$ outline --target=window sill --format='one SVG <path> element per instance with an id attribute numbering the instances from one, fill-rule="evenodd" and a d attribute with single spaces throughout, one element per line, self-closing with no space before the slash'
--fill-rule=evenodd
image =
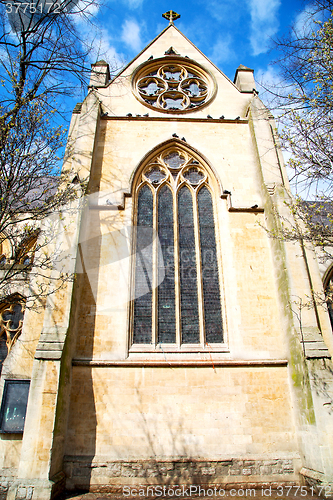
<path id="1" fill-rule="evenodd" d="M 21 435 L 19 436 L 23 437 L 23 430 L 15 430 L 17 431 L 11 430 L 4 430 L 0 429 L 0 435 L 11 435 L 11 434 L 16 436 Z"/>
<path id="2" fill-rule="evenodd" d="M 134 353 L 155 353 L 159 354 L 170 353 L 203 353 L 208 354 L 217 352 L 228 353 L 230 352 L 228 346 L 225 344 L 216 344 L 207 346 L 202 344 L 188 344 L 179 346 L 175 344 L 133 344 L 129 350 L 129 354 Z"/>
<path id="3" fill-rule="evenodd" d="M 162 359 L 138 359 L 116 360 L 103 360 L 73 359 L 72 361 L 72 365 L 82 367 L 125 367 L 162 367 L 208 367 L 212 368 L 221 367 L 244 367 L 248 366 L 263 367 L 269 366 L 276 367 L 285 367 L 288 365 L 288 361 L 283 359 L 269 359 L 241 360 L 219 359 L 195 359 L 172 359 L 168 360 Z"/>

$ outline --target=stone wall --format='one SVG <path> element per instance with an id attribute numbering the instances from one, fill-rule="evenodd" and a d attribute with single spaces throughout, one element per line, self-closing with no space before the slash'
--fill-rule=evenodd
<path id="1" fill-rule="evenodd" d="M 299 465 L 297 460 L 290 459 L 260 460 L 237 459 L 223 460 L 170 460 L 160 461 L 150 460 L 144 461 L 140 460 L 128 461 L 104 461 L 96 457 L 81 457 L 65 456 L 65 471 L 67 478 L 67 489 L 88 489 L 95 491 L 119 492 L 127 485 L 134 487 L 151 485 L 189 485 L 193 484 L 220 485 L 229 488 L 235 485 L 256 487 L 268 483 L 273 486 L 285 484 L 298 484 L 297 470 Z"/>

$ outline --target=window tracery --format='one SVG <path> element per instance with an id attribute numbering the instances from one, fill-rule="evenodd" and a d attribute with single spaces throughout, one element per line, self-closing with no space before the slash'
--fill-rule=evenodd
<path id="1" fill-rule="evenodd" d="M 179 113 L 191 111 L 206 104 L 212 99 L 215 89 L 215 83 L 212 76 L 196 63 L 186 58 L 169 56 L 169 57 L 142 64 L 134 75 L 133 80 L 134 92 L 141 102 L 157 110 L 172 113 Z"/>
<path id="2" fill-rule="evenodd" d="M 18 296 L 0 305 L 0 367 L 10 351 L 18 337 L 20 336 L 22 329 L 25 306 L 24 300 Z"/>
<path id="3" fill-rule="evenodd" d="M 132 349 L 137 350 L 144 345 L 156 346 L 161 343 L 167 348 L 173 346 L 178 349 L 195 348 L 211 345 L 220 345 L 224 342 L 220 276 L 217 255 L 217 245 L 213 202 L 210 179 L 203 165 L 194 156 L 176 147 L 172 147 L 158 155 L 145 166 L 138 181 L 136 193 L 136 237 L 134 279 L 134 299 L 132 305 Z"/>

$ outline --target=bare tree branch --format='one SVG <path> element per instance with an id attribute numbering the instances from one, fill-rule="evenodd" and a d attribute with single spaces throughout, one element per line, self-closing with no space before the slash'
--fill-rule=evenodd
<path id="1" fill-rule="evenodd" d="M 77 28 L 79 20 L 94 22 L 89 12 L 91 7 L 97 3 L 89 0 L 48 0 L 36 0 L 28 3 L 17 0 L 0 0 L 0 73 L 2 77 L 0 84 L 0 299 L 6 298 L 11 292 L 13 285 L 21 284 L 33 303 L 53 292 L 73 277 L 66 270 L 66 263 L 62 264 L 63 257 L 57 245 L 56 239 L 58 228 L 46 229 L 45 219 L 58 212 L 60 220 L 65 206 L 71 206 L 76 198 L 84 193 L 85 181 L 69 171 L 60 173 L 60 155 L 64 146 L 66 130 L 59 116 L 65 97 L 77 92 L 78 87 L 87 85 L 90 69 L 92 47 L 85 42 Z M 6 252 L 6 241 L 10 242 L 11 253 Z M 29 11 L 23 9 L 27 4 Z"/>

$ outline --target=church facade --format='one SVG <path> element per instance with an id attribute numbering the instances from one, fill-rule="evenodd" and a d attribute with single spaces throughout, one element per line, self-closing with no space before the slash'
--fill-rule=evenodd
<path id="1" fill-rule="evenodd" d="M 72 210 L 63 209 L 63 231 L 58 233 L 74 280 L 48 296 L 43 312 L 28 311 L 3 364 L 0 386 L 2 395 L 0 449 L 1 489 L 8 499 L 51 499 L 65 488 L 131 494 L 131 488 L 185 485 L 225 488 L 312 484 L 329 490 L 333 482 L 333 342 L 331 321 L 325 303 L 314 300 L 313 307 L 303 307 L 312 297 L 324 297 L 324 287 L 330 276 L 330 263 L 320 263 L 313 247 L 275 237 L 282 219 L 291 221 L 288 206 L 291 195 L 273 118 L 256 93 L 252 69 L 239 65 L 233 83 L 173 25 L 172 16 L 169 26 L 110 82 L 108 63 L 101 61 L 93 65 L 88 95 L 74 110 L 64 167 L 88 182 L 87 193 Z M 16 406 L 27 404 L 24 426 L 17 423 Z M 9 309 L 3 306 L 1 318 L 8 331 Z"/>

